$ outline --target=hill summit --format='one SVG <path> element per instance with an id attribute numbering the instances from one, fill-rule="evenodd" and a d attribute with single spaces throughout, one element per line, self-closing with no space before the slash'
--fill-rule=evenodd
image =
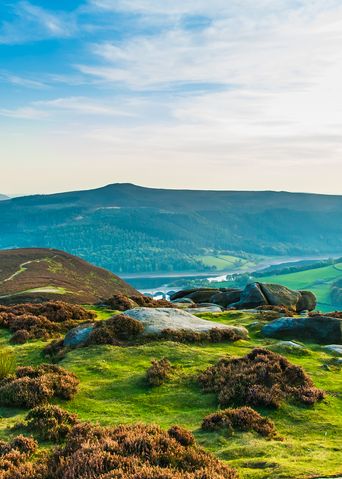
<path id="1" fill-rule="evenodd" d="M 0 303 L 7 304 L 23 302 L 37 302 L 49 300 L 61 300 L 81 304 L 94 304 L 119 292 L 128 295 L 139 294 L 136 290 L 112 273 L 89 263 L 82 259 L 59 250 L 39 248 L 29 248 L 0 251 Z"/>

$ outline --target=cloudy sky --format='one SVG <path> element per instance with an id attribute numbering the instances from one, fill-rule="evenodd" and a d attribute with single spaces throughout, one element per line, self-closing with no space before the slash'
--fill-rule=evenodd
<path id="1" fill-rule="evenodd" d="M 90 188 L 116 182 L 127 182 L 156 187 L 255 190 L 268 189 L 342 194 L 342 0 L 41 0 L 23 1 L 3 0 L 0 5 L 0 193 L 20 194 Z"/>

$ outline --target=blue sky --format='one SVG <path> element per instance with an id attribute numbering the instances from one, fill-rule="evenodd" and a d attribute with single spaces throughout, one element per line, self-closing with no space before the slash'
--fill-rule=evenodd
<path id="1" fill-rule="evenodd" d="M 342 3 L 336 0 L 181 0 L 106 0 L 4 1 L 0 4 L 0 193 L 16 194 L 39 193 L 96 187 L 113 182 L 129 182 L 156 187 L 309 191 L 341 194 L 342 160 L 342 92 Z"/>

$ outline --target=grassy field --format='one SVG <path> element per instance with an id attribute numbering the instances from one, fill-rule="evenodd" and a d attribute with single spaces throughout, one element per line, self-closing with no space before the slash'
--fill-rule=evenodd
<path id="1" fill-rule="evenodd" d="M 198 257 L 206 266 L 215 267 L 219 271 L 225 271 L 246 270 L 254 269 L 263 258 L 261 257 L 242 258 L 240 257 L 229 255 L 220 255 L 206 255 Z"/>
<path id="2" fill-rule="evenodd" d="M 332 358 L 318 345 L 306 344 L 306 354 L 291 351 L 284 354 L 294 363 L 303 366 L 317 385 L 328 392 L 327 400 L 311 408 L 284 403 L 277 411 L 259 411 L 267 414 L 275 423 L 282 440 L 267 440 L 253 433 L 238 433 L 231 436 L 227 433 L 205 433 L 200 430 L 202 417 L 218 409 L 214 395 L 202 393 L 196 381 L 198 373 L 225 355 L 243 356 L 254 346 L 273 346 L 277 341 L 262 339 L 257 329 L 251 327 L 251 339 L 233 344 L 215 344 L 189 345 L 167 342 L 152 343 L 133 347 L 96 346 L 75 350 L 67 354 L 61 365 L 77 374 L 81 382 L 80 391 L 72 401 L 63 403 L 63 407 L 78 414 L 82 419 L 107 424 L 142 422 L 159 424 L 164 428 L 176 423 L 192 430 L 200 444 L 237 468 L 242 479 L 272 479 L 324 477 L 342 473 L 342 372 L 335 367 L 323 366 Z M 166 356 L 176 368 L 171 381 L 157 388 L 148 387 L 145 381 L 146 370 L 152 359 L 160 359 Z M 37 364 L 44 361 L 41 352 L 46 343 L 37 341 L 13 347 L 19 364 Z M 8 429 L 22 418 L 26 411 L 0 407 L 0 437 L 4 438 L 14 434 Z M 255 321 L 255 315 L 238 312 L 201 315 L 206 318 L 228 324 L 242 324 L 248 326 Z M 0 348 L 9 347 L 9 334 L 0 329 Z M 110 311 L 98 310 L 100 320 L 110 316 Z"/>

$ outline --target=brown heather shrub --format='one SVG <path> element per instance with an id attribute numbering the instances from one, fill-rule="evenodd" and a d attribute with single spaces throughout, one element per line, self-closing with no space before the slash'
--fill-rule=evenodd
<path id="1" fill-rule="evenodd" d="M 222 407 L 230 405 L 241 405 L 279 407 L 282 400 L 293 399 L 307 405 L 311 405 L 318 401 L 323 399 L 325 395 L 323 391 L 316 388 L 311 380 L 301 367 L 292 364 L 284 357 L 267 349 L 255 348 L 246 356 L 239 358 L 223 358 L 215 365 L 210 367 L 199 376 L 199 382 L 205 392 L 215 392 L 218 397 L 218 402 Z"/>
<path id="2" fill-rule="evenodd" d="M 143 333 L 144 327 L 141 322 L 123 314 L 119 314 L 112 317 L 107 320 L 98 322 L 89 337 L 86 345 L 97 344 L 102 344 L 121 345 L 120 341 L 125 340 L 126 341 L 133 340 Z"/>
<path id="3" fill-rule="evenodd" d="M 248 407 L 241 407 L 243 408 L 231 409 L 226 409 L 209 415 L 205 417 L 202 423 L 202 429 L 208 431 L 215 431 L 221 429 L 228 429 L 229 433 L 235 430 L 246 432 L 244 431 L 254 431 L 263 436 L 268 437 L 276 436 L 276 432 L 274 424 L 271 420 L 262 416 L 252 408 Z"/>
<path id="4" fill-rule="evenodd" d="M 131 299 L 122 293 L 117 293 L 112 296 L 112 297 L 105 300 L 104 304 L 113 310 L 124 311 L 131 309 L 137 306 L 137 303 L 136 303 Z"/>
<path id="5" fill-rule="evenodd" d="M 236 479 L 237 475 L 235 471 L 196 445 L 185 445 L 157 426 L 133 425 L 125 425 L 112 428 L 105 428 L 80 423 L 74 427 L 68 436 L 64 447 L 56 450 L 49 458 L 46 478 L 53 479 L 74 479 L 78 478 L 95 479 Z"/>
<path id="6" fill-rule="evenodd" d="M 330 317 L 335 318 L 342 319 L 342 311 L 336 311 L 332 312 L 322 313 L 318 311 L 312 311 L 308 313 L 309 318 L 310 317 Z"/>
<path id="7" fill-rule="evenodd" d="M 54 405 L 47 404 L 45 405 L 39 406 L 31 410 L 26 416 L 24 425 L 18 425 L 23 426 L 29 431 L 44 440 L 59 442 L 65 438 L 72 428 L 78 421 L 77 415 L 70 413 L 59 407 Z"/>
<path id="8" fill-rule="evenodd" d="M 15 376 L 3 379 L 0 383 L 0 404 L 4 406 L 31 408 L 47 402 L 53 397 L 57 397 L 61 399 L 70 399 L 76 394 L 79 382 L 75 375 L 62 368 L 55 365 L 44 364 L 37 367 L 23 367 L 17 368 Z"/>
<path id="9" fill-rule="evenodd" d="M 295 313 L 295 311 L 283 305 L 262 305 L 264 306 L 259 306 L 254 309 L 256 309 L 260 311 L 271 311 L 280 313 L 286 316 L 293 317 Z"/>
<path id="10" fill-rule="evenodd" d="M 95 318 L 96 314 L 77 305 L 73 305 L 59 301 L 36 304 L 29 303 L 11 306 L 0 306 L 0 327 L 7 328 L 13 333 L 12 342 L 20 345 L 30 339 L 41 339 L 45 340 L 54 336 L 65 332 L 76 326 L 81 322 Z"/>
<path id="11" fill-rule="evenodd" d="M 148 384 L 152 386 L 159 386 L 165 382 L 170 376 L 172 372 L 172 366 L 168 359 L 164 358 L 160 360 L 152 360 L 151 367 L 147 370 L 146 377 Z"/>
<path id="12" fill-rule="evenodd" d="M 184 428 L 180 426 L 176 425 L 173 425 L 168 431 L 169 436 L 173 438 L 182 445 L 185 446 L 189 446 L 194 444 L 195 443 L 195 439 L 192 433 Z"/>
<path id="13" fill-rule="evenodd" d="M 0 441 L 0 479 L 42 479 L 40 475 L 33 464 L 29 461 L 31 457 L 36 451 L 38 444 L 33 438 L 20 435 L 16 437 L 10 442 Z"/>
<path id="14" fill-rule="evenodd" d="M 49 343 L 43 350 L 43 354 L 47 357 L 54 361 L 58 361 L 64 358 L 68 350 L 64 345 L 64 340 L 62 339 L 60 340 L 54 340 Z"/>
<path id="15" fill-rule="evenodd" d="M 225 342 L 233 342 L 241 339 L 239 335 L 234 331 L 230 329 L 224 329 L 214 328 L 207 332 L 197 332 L 189 330 L 178 330 L 166 329 L 161 332 L 160 337 L 161 339 L 183 343 L 191 343 L 208 342 L 212 343 Z"/>
<path id="16" fill-rule="evenodd" d="M 156 300 L 148 296 L 140 295 L 142 296 L 134 295 L 136 296 L 131 296 L 130 299 L 134 301 L 139 307 L 156 308 L 174 308 L 174 305 L 170 302 L 164 299 Z"/>

